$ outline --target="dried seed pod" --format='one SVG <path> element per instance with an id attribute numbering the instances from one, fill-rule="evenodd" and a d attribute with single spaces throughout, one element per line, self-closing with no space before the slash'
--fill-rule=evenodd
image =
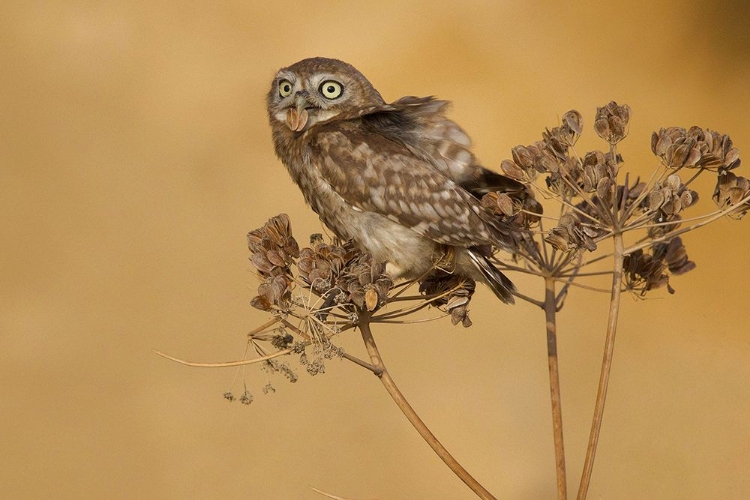
<path id="1" fill-rule="evenodd" d="M 365 306 L 368 311 L 373 311 L 377 308 L 378 304 L 378 294 L 375 288 L 369 288 L 365 293 Z"/>
<path id="2" fill-rule="evenodd" d="M 481 203 L 484 207 L 493 213 L 508 217 L 513 216 L 515 212 L 513 199 L 506 193 L 491 192 L 482 197 Z"/>
<path id="3" fill-rule="evenodd" d="M 750 180 L 744 177 L 738 176 L 731 172 L 727 171 L 723 171 L 718 175 L 717 184 L 712 197 L 719 208 L 734 207 L 742 204 L 740 209 L 731 215 L 735 218 L 742 218 L 750 209 L 750 200 L 743 202 L 750 194 Z"/>
<path id="4" fill-rule="evenodd" d="M 468 306 L 475 289 L 475 282 L 446 272 L 438 269 L 433 272 L 420 282 L 420 293 L 428 296 L 435 295 L 443 295 L 433 300 L 432 304 L 448 312 L 451 317 L 451 321 L 454 326 L 460 323 L 465 327 L 470 327 L 472 323 L 468 315 Z"/>
<path id="5" fill-rule="evenodd" d="M 501 169 L 505 175 L 514 179 L 521 181 L 525 180 L 524 170 L 520 167 L 513 161 L 507 159 L 502 161 L 501 165 Z"/>
<path id="6" fill-rule="evenodd" d="M 515 164 L 519 166 L 523 169 L 527 171 L 533 169 L 535 157 L 539 154 L 537 153 L 535 154 L 531 149 L 520 145 L 511 149 L 513 160 Z"/>
<path id="7" fill-rule="evenodd" d="M 563 127 L 565 127 L 571 132 L 576 135 L 574 136 L 577 141 L 577 137 L 581 135 L 583 126 L 583 119 L 581 113 L 575 110 L 570 110 L 563 115 L 562 119 Z M 575 143 L 575 140 L 569 143 L 572 145 Z"/>
<path id="8" fill-rule="evenodd" d="M 621 141 L 627 134 L 627 129 L 631 112 L 629 106 L 625 105 L 619 105 L 613 101 L 605 106 L 597 109 L 594 125 L 594 129 L 601 138 L 611 144 L 615 144 Z"/>

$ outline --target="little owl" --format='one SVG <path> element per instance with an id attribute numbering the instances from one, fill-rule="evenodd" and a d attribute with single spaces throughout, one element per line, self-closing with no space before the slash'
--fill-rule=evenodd
<path id="1" fill-rule="evenodd" d="M 486 283 L 503 302 L 513 303 L 514 284 L 487 260 L 491 247 L 513 250 L 518 237 L 517 231 L 482 207 L 479 199 L 488 192 L 523 193 L 524 185 L 477 165 L 467 133 L 444 115 L 448 102 L 428 97 L 422 98 L 407 96 L 388 105 L 368 80 L 355 67 L 338 60 L 318 57 L 303 60 L 279 71 L 273 81 L 268 97 L 268 110 L 276 153 L 300 188 L 307 202 L 331 231 L 344 240 L 352 240 L 377 261 L 386 263 L 386 270 L 392 278 L 419 279 L 437 265 L 443 270 Z"/>

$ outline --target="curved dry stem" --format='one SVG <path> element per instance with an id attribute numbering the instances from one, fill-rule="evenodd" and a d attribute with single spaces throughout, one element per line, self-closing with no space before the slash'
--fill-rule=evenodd
<path id="1" fill-rule="evenodd" d="M 616 330 L 620 308 L 622 273 L 623 275 L 624 245 L 622 233 L 617 232 L 614 236 L 614 260 L 611 297 L 602 365 L 590 435 L 577 500 L 585 500 L 588 492 L 602 421 L 612 363 Z"/>
<path id="2" fill-rule="evenodd" d="M 222 368 L 249 365 L 273 359 L 284 355 L 288 355 L 292 353 L 292 348 L 286 348 L 270 354 L 250 359 L 222 362 L 198 362 L 185 360 L 170 355 L 156 349 L 152 349 L 154 353 L 162 357 L 186 366 L 205 368 Z M 305 345 L 309 345 L 313 342 L 307 334 L 286 320 L 280 318 L 276 318 L 255 329 L 248 334 L 250 336 L 261 331 L 276 322 L 280 322 L 286 327 L 291 329 L 299 335 L 308 338 L 304 342 Z M 326 338 L 330 338 L 334 335 L 353 328 L 354 324 L 349 323 L 339 327 L 338 332 L 326 334 Z"/>
<path id="3" fill-rule="evenodd" d="M 480 498 L 490 500 L 495 500 L 494 496 L 490 493 L 462 467 L 435 436 L 417 414 L 400 391 L 385 367 L 370 329 L 369 318 L 361 316 L 359 326 L 367 351 L 370 356 L 372 365 L 382 370 L 378 376 L 389 394 L 412 425 L 433 450 L 456 475 Z"/>
<path id="4" fill-rule="evenodd" d="M 338 496 L 324 491 L 316 488 L 312 486 L 308 486 L 311 490 L 321 495 L 334 500 L 355 500 L 353 499 Z"/>
<path id="5" fill-rule="evenodd" d="M 211 362 L 193 362 L 174 357 L 160 351 L 153 349 L 154 353 L 160 356 L 183 365 L 194 367 L 209 368 L 219 368 L 240 366 L 254 364 L 260 362 L 265 361 L 284 355 L 290 354 L 293 350 L 289 349 L 285 349 L 272 354 L 256 358 L 242 360 L 223 362 L 209 363 Z"/>
<path id="6" fill-rule="evenodd" d="M 546 323 L 548 360 L 553 427 L 557 485 L 557 500 L 567 500 L 566 473 L 563 436 L 563 426 L 557 350 L 556 323 L 557 299 L 555 292 L 555 281 L 547 277 L 545 281 L 545 301 L 544 306 Z"/>

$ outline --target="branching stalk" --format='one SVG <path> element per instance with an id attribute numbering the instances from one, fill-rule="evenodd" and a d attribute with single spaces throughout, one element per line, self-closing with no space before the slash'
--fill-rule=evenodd
<path id="1" fill-rule="evenodd" d="M 616 330 L 620 307 L 622 277 L 623 273 L 624 245 L 622 233 L 616 232 L 614 236 L 614 260 L 611 298 L 604 349 L 603 359 L 590 435 L 577 500 L 585 500 L 588 492 L 603 416 L 612 363 Z"/>
<path id="2" fill-rule="evenodd" d="M 422 437 L 451 470 L 480 498 L 488 500 L 495 500 L 494 496 L 490 493 L 460 465 L 434 435 L 413 409 L 396 385 L 385 367 L 372 334 L 369 323 L 369 318 L 360 316 L 359 326 L 365 345 L 373 366 L 379 368 L 381 373 L 377 374 L 387 391 L 412 425 Z"/>

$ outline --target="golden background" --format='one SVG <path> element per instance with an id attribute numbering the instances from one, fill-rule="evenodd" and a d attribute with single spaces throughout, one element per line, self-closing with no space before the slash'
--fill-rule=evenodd
<path id="1" fill-rule="evenodd" d="M 649 149 L 650 132 L 663 126 L 696 124 L 730 134 L 741 151 L 750 152 L 750 12 L 746 2 L 605 2 L 570 5 L 560 2 L 379 2 L 4 2 L 0 9 L 0 217 L 3 243 L 0 255 L 0 495 L 4 498 L 320 498 L 307 485 L 353 499 L 473 498 L 469 490 L 444 467 L 406 422 L 375 377 L 349 362 L 328 361 L 325 374 L 311 379 L 301 367 L 297 385 L 271 375 L 277 394 L 262 395 L 267 375 L 252 367 L 234 381 L 234 369 L 189 369 L 153 355 L 156 348 L 187 359 L 214 361 L 242 358 L 245 334 L 267 317 L 248 306 L 257 284 L 247 257 L 245 234 L 279 212 L 289 213 L 300 242 L 321 227 L 273 153 L 264 101 L 274 71 L 307 56 L 338 57 L 356 65 L 390 101 L 404 95 L 435 95 L 455 102 L 451 115 L 474 139 L 478 158 L 495 170 L 514 145 L 532 143 L 568 109 L 578 109 L 586 120 L 581 149 L 602 148 L 591 127 L 595 110 L 612 99 L 633 107 L 630 135 L 620 146 L 628 168 L 644 176 L 657 164 Z M 750 355 L 747 313 L 749 223 L 723 220 L 684 238 L 697 270 L 673 280 L 676 296 L 661 290 L 645 301 L 624 298 L 610 393 L 589 499 L 737 499 L 750 497 Z M 555 480 L 542 313 L 528 305 L 502 306 L 481 286 L 472 305 L 472 329 L 452 328 L 447 321 L 374 329 L 387 365 L 418 412 L 463 465 L 499 497 L 513 499 L 554 498 Z M 560 356 L 569 488 L 574 494 L 580 475 L 601 357 L 608 296 L 575 289 L 560 317 Z M 249 407 L 223 400 L 223 391 L 243 392 L 243 379 L 256 399 Z M 712 210 L 712 181 L 706 177 L 695 214 Z M 339 339 L 350 352 L 364 356 L 356 332 Z M 515 278 L 524 292 L 539 295 L 540 282 Z"/>

